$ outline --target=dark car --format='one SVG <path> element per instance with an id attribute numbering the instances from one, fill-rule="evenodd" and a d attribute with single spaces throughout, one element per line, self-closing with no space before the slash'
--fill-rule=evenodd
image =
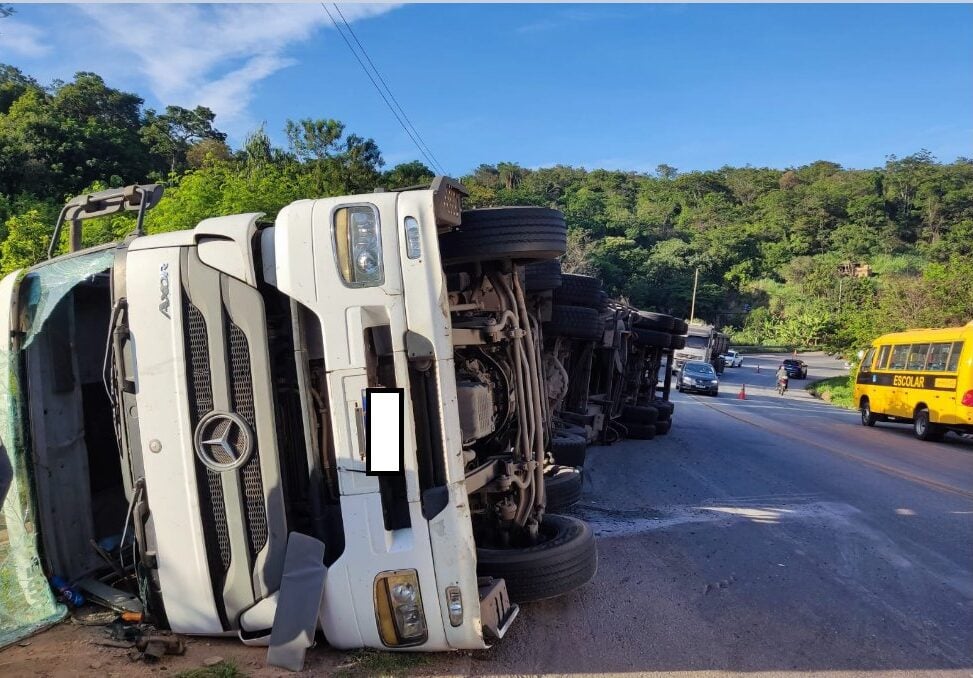
<path id="1" fill-rule="evenodd" d="M 678 391 L 689 392 L 698 392 L 707 393 L 714 396 L 718 395 L 719 381 L 716 372 L 711 364 L 701 361 L 686 361 L 680 371 L 676 386 Z"/>
<path id="2" fill-rule="evenodd" d="M 791 378 L 805 379 L 807 376 L 808 367 L 805 362 L 797 359 L 786 359 L 782 362 L 788 377 Z"/>

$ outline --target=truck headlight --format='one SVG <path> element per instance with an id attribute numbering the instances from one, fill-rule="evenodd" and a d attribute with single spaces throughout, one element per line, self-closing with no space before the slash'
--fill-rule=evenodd
<path id="1" fill-rule="evenodd" d="M 336 258 L 338 266 L 345 283 L 351 287 L 367 287 L 379 285 L 384 282 L 380 225 L 377 209 L 369 205 L 357 205 L 339 208 L 334 212 L 333 223 L 333 238 Z"/>
<path id="2" fill-rule="evenodd" d="M 394 570 L 380 573 L 375 579 L 374 600 L 379 633 L 383 643 L 389 647 L 418 645 L 424 642 L 428 636 L 416 570 Z"/>

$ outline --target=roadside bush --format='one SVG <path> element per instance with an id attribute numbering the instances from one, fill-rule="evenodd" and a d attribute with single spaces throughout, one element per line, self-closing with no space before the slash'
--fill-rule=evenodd
<path id="1" fill-rule="evenodd" d="M 835 377 L 816 381 L 806 386 L 807 390 L 814 396 L 836 406 L 851 409 L 857 409 L 853 399 L 852 388 L 853 390 L 852 375 Z"/>

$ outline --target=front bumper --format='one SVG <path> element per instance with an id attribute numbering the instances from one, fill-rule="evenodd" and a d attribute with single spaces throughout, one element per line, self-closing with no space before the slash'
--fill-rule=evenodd
<path id="1" fill-rule="evenodd" d="M 680 387 L 684 392 L 707 393 L 718 393 L 719 384 L 702 384 L 704 385 L 696 384 L 681 384 Z"/>

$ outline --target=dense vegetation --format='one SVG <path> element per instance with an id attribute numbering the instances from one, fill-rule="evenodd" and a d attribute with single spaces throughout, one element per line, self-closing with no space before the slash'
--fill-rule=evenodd
<path id="1" fill-rule="evenodd" d="M 861 347 L 877 334 L 908 327 L 960 324 L 973 318 L 973 160 L 962 158 L 947 164 L 922 151 L 904 158 L 889 157 L 884 167 L 857 171 L 824 161 L 787 169 L 725 167 L 712 171 L 683 173 L 663 164 L 652 174 L 558 167 L 530 170 L 511 163 L 479 166 L 464 178 L 473 205 L 527 204 L 556 206 L 566 213 L 571 230 L 570 266 L 599 273 L 611 291 L 642 307 L 688 316 L 695 269 L 699 270 L 696 316 L 731 329 L 736 343 L 790 344 L 847 350 Z M 245 210 L 272 214 L 294 200 L 426 183 L 433 173 L 419 161 L 386 169 L 375 141 L 350 133 L 336 120 L 303 120 L 286 122 L 287 149 L 275 147 L 263 129 L 255 131 L 240 149 L 229 148 L 209 109 L 168 106 L 163 114 L 145 108 L 141 97 L 111 88 L 95 73 L 78 73 L 72 81 L 43 86 L 12 66 L 0 66 L 0 271 L 7 272 L 41 260 L 61 203 L 72 195 L 109 186 L 153 180 L 167 183 L 166 197 L 147 219 L 149 233 L 193 227 L 202 218 Z M 116 217 L 85 225 L 86 245 L 122 238 L 133 228 L 129 217 Z M 868 263 L 873 275 L 859 278 L 838 273 L 843 262 Z"/>

